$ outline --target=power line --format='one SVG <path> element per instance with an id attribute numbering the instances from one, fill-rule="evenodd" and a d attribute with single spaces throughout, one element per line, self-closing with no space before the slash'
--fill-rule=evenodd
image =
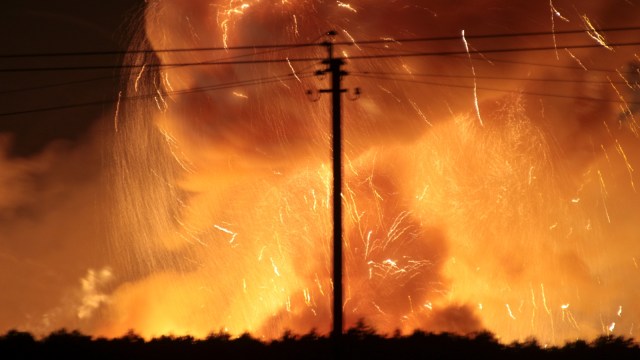
<path id="1" fill-rule="evenodd" d="M 191 66 L 231 65 L 259 64 L 295 62 L 308 62 L 312 61 L 317 62 L 322 60 L 322 58 L 285 58 L 281 59 L 269 59 L 255 60 L 233 61 L 220 61 L 194 62 L 163 64 L 144 64 L 140 65 L 136 64 L 112 65 L 78 66 L 52 67 L 43 67 L 11 68 L 0 68 L 0 72 L 26 72 L 49 71 L 67 71 L 90 70 L 103 70 L 126 69 L 133 69 L 145 67 L 150 68 L 184 67 Z"/>
<path id="2" fill-rule="evenodd" d="M 119 76 L 105 76 L 101 77 L 98 77 L 87 79 L 57 83 L 51 84 L 20 88 L 4 90 L 0 91 L 0 94 L 5 94 L 25 92 L 39 90 L 47 89 L 66 86 L 94 82 L 102 80 L 115 80 Z"/>
<path id="3" fill-rule="evenodd" d="M 111 68 L 140 68 L 144 67 L 163 68 L 203 65 L 222 65 L 251 64 L 318 61 L 323 59 L 315 58 L 300 58 L 266 59 L 233 61 L 236 59 L 251 56 L 262 55 L 287 50 L 279 46 L 260 53 L 244 54 L 217 60 L 216 61 L 187 63 L 105 66 L 69 67 L 33 68 L 11 69 L 0 69 L 0 72 L 18 71 L 63 70 L 82 69 L 80 70 Z M 354 56 L 345 59 L 352 60 L 411 57 L 432 56 L 459 56 L 475 54 L 522 51 L 540 51 L 557 50 L 557 48 L 597 48 L 603 45 L 591 43 L 567 46 L 507 48 L 500 48 L 469 51 L 425 52 L 417 52 Z M 58 106 L 14 112 L 0 113 L 0 116 L 6 116 L 65 109 L 77 107 L 111 104 L 116 100 L 108 100 Z M 168 92 L 168 94 L 177 94 L 204 91 L 210 91 L 227 88 L 227 86 L 242 86 L 263 83 L 270 78 L 264 78 L 245 82 L 237 82 L 201 88 L 196 88 L 175 92 Z M 488 79 L 501 80 L 523 80 L 534 81 L 579 82 L 592 83 L 587 81 L 554 79 L 518 79 L 514 78 L 484 77 Z M 403 74 L 381 73 L 364 72 L 360 76 L 367 76 L 372 74 L 398 76 L 407 76 Z M 628 43 L 621 43 L 609 44 L 609 46 L 626 46 L 639 45 L 638 41 Z M 429 85 L 457 87 L 457 85 L 421 82 L 416 82 Z M 105 78 L 98 78 L 65 83 L 70 84 L 97 80 Z M 446 76 L 429 74 L 412 74 L 416 76 L 431 76 L 448 77 Z M 126 98 L 125 100 L 134 100 L 138 98 L 143 98 L 156 95 L 152 94 L 139 97 Z M 380 78 L 378 79 L 415 82 L 405 79 Z M 44 85 L 39 88 L 46 88 L 65 84 L 57 84 L 55 85 Z M 15 92 L 31 90 L 36 88 L 16 89 Z M 490 91 L 511 91 L 500 89 L 483 89 Z M 540 66 L 554 66 L 546 64 L 530 64 Z M 466 78 L 463 76 L 447 76 L 453 78 Z M 535 94 L 545 96 L 555 96 L 551 94 Z M 529 36 L 542 33 L 525 33 Z M 296 75 L 289 73 L 280 77 Z M 514 36 L 514 34 L 503 34 L 503 36 Z M 615 30 L 623 31 L 623 27 Z M 527 64 L 519 62 L 511 62 L 519 64 Z M 586 100 L 595 100 L 591 97 Z M 315 43 L 313 45 L 326 45 Z M 493 60 L 507 62 L 506 60 Z M 308 44 L 296 44 L 303 46 Z M 241 47 L 245 48 L 256 48 L 254 47 Z M 353 44 L 351 43 L 339 43 L 343 44 Z"/>
<path id="4" fill-rule="evenodd" d="M 224 65 L 268 64 L 273 63 L 315 62 L 323 60 L 322 58 L 310 57 L 306 58 L 287 58 L 232 61 L 187 62 L 183 63 L 159 64 L 145 64 L 141 65 L 135 64 L 113 65 L 79 66 L 53 67 L 0 68 L 0 72 L 24 72 L 47 71 L 66 71 L 89 70 L 112 69 L 129 69 L 145 67 L 161 68 L 170 67 L 201 66 Z M 350 61 L 357 60 L 392 58 L 446 56 L 473 54 L 502 53 L 557 50 L 558 48 L 565 49 L 576 49 L 599 48 L 604 47 L 600 44 L 594 44 L 583 44 L 559 46 L 526 47 L 506 48 L 498 48 L 466 51 L 458 50 L 454 51 L 422 52 L 386 54 L 351 56 L 345 59 Z M 610 47 L 615 47 L 638 46 L 640 42 L 624 42 L 622 43 L 611 43 L 606 45 Z"/>
<path id="5" fill-rule="evenodd" d="M 494 63 L 503 63 L 510 64 L 563 69 L 571 70 L 595 72 L 618 73 L 614 70 L 597 68 L 590 68 L 586 69 L 580 66 L 571 66 L 550 64 L 518 61 L 490 58 L 484 58 L 487 62 Z M 4 90 L 0 91 L 0 94 L 4 94 L 24 92 L 52 88 L 79 84 L 111 79 L 116 80 L 120 75 L 114 75 L 81 80 L 57 83 L 38 86 Z M 269 53 L 271 52 L 256 53 L 246 54 L 225 58 L 229 59 L 239 58 Z M 444 77 L 441 75 L 435 74 L 431 75 L 425 74 L 410 74 L 417 76 L 425 76 Z M 573 82 L 578 82 L 571 80 L 558 80 L 554 79 L 548 81 Z M 466 52 L 465 56 L 459 55 L 455 56 L 467 60 Z M 384 74 L 382 73 L 364 72 L 364 74 Z M 494 78 L 500 80 L 510 80 L 510 78 Z M 377 50 L 389 50 L 387 49 L 373 48 Z M 464 76 L 447 76 L 450 77 L 466 77 Z M 479 78 L 485 78 L 490 79 L 487 77 L 476 77 Z M 395 75 L 390 73 L 385 73 L 389 75 Z M 584 81 L 588 83 L 593 83 L 590 81 Z M 534 80 L 532 79 L 521 79 L 524 80 Z M 349 74 L 355 74 L 353 71 Z M 535 81 L 542 81 L 541 79 Z M 399 73 L 397 75 L 403 75 Z M 282 49 L 276 50 L 281 51 Z M 411 52 L 406 52 L 410 54 Z"/>
<path id="6" fill-rule="evenodd" d="M 224 51 L 287 48 L 297 48 L 317 46 L 322 44 L 318 44 L 317 39 L 312 42 L 300 43 L 278 44 L 261 44 L 221 47 L 179 48 L 170 49 L 142 50 L 116 50 L 94 51 L 61 52 L 37 53 L 0 54 L 0 58 L 50 57 L 67 57 L 90 56 L 139 54 L 166 53 Z M 465 35 L 465 39 L 486 39 L 520 37 L 531 37 L 553 35 L 557 36 L 584 33 L 589 34 L 595 31 L 585 29 L 572 29 L 574 30 L 552 31 L 546 31 L 511 33 L 471 34 Z M 352 45 L 381 44 L 396 43 L 429 42 L 460 40 L 460 35 L 453 36 L 423 37 L 411 38 L 364 40 L 358 40 L 338 42 L 333 43 L 334 46 Z M 617 27 L 596 29 L 595 32 L 603 33 L 629 31 L 639 31 L 640 27 L 636 26 L 630 26 L 628 27 Z"/>
<path id="7" fill-rule="evenodd" d="M 297 44 L 285 44 L 263 45 L 249 45 L 230 47 L 213 47 L 191 48 L 185 48 L 149 50 L 118 50 L 96 51 L 61 52 L 57 53 L 33 53 L 11 54 L 4 54 L 0 55 L 0 58 L 13 58 L 36 57 L 68 57 L 91 56 L 125 55 L 134 54 L 176 53 L 181 52 L 198 52 L 221 51 L 243 50 L 266 49 L 291 48 L 299 48 L 319 45 L 316 43 L 299 43 Z"/>
<path id="8" fill-rule="evenodd" d="M 301 79 L 314 76 L 316 74 L 311 72 L 307 73 L 290 73 L 272 77 L 232 82 L 209 86 L 188 89 L 163 93 L 167 95 L 181 95 L 202 92 L 222 90 L 242 86 L 250 86 L 263 85 L 283 81 L 289 81 L 295 79 L 296 76 Z M 33 109 L 11 112 L 0 113 L 0 117 L 4 117 L 35 113 L 63 110 L 85 107 L 115 104 L 118 100 L 111 100 L 95 101 Z M 368 78 L 381 80 L 407 82 L 421 85 L 456 88 L 473 89 L 473 86 L 445 83 L 431 82 L 402 78 L 375 76 L 371 74 L 363 73 L 348 73 L 355 77 Z M 577 100 L 583 100 L 599 102 L 620 103 L 620 100 L 605 99 L 567 95 L 532 92 L 524 92 L 518 92 L 527 95 L 562 98 Z M 132 101 L 153 98 L 159 94 L 154 93 L 121 98 L 120 101 Z M 514 93 L 514 90 L 483 87 L 476 87 L 480 90 L 507 93 Z M 640 105 L 640 102 L 629 101 L 627 104 Z"/>
<path id="9" fill-rule="evenodd" d="M 522 65 L 541 67 L 545 67 L 581 71 L 602 72 L 615 73 L 615 70 L 598 68 L 593 68 L 591 67 L 587 69 L 585 67 L 576 65 L 575 66 L 551 64 L 547 63 L 539 63 L 520 61 L 493 58 L 482 56 L 482 60 L 484 60 L 489 63 L 500 63 Z M 464 54 L 456 55 L 451 55 L 451 57 L 457 58 L 466 62 L 468 62 L 468 55 L 465 51 Z M 386 51 L 391 49 L 385 48 L 361 46 L 361 48 L 377 50 L 382 50 Z M 399 54 L 408 54 L 412 55 L 416 53 L 412 51 L 405 50 Z M 565 49 L 558 46 L 558 50 Z M 393 50 L 399 51 L 397 48 Z"/>
<path id="10" fill-rule="evenodd" d="M 520 33 L 505 33 L 483 34 L 469 34 L 465 35 L 465 39 L 490 39 L 499 38 L 522 37 L 531 37 L 553 35 L 563 35 L 583 33 L 592 33 L 593 31 L 582 29 L 574 29 L 576 30 L 554 31 L 524 32 Z M 460 40 L 462 36 L 458 35 L 450 36 L 423 38 L 388 39 L 376 40 L 343 42 L 335 43 L 336 45 L 367 44 L 399 43 L 422 42 L 443 41 Z M 596 29 L 596 32 L 601 32 L 636 31 L 640 30 L 640 27 L 634 27 L 606 28 Z"/>
<path id="11" fill-rule="evenodd" d="M 426 73 L 404 73 L 378 72 L 364 71 L 362 72 L 349 72 L 349 75 L 364 75 L 362 76 L 378 75 L 411 77 L 429 77 L 455 79 L 479 79 L 505 81 L 520 81 L 543 82 L 575 83 L 594 84 L 608 84 L 612 83 L 615 84 L 626 85 L 627 83 L 623 81 L 586 80 L 582 79 L 543 78 L 511 77 L 487 76 L 457 75 L 430 74 Z"/>
<path id="12" fill-rule="evenodd" d="M 426 52 L 403 53 L 395 54 L 364 55 L 358 56 L 351 56 L 346 59 L 351 60 L 360 60 L 371 59 L 392 58 L 417 57 L 440 56 L 446 56 L 472 54 L 475 55 L 479 54 L 492 53 L 528 52 L 529 51 L 548 51 L 560 49 L 575 49 L 598 48 L 602 48 L 604 45 L 596 44 L 577 44 L 579 45 L 557 46 L 527 47 L 515 48 L 499 48 L 479 50 L 461 51 Z M 606 45 L 610 47 L 617 47 L 636 46 L 640 45 L 640 42 L 630 42 L 626 43 L 611 43 Z"/>
<path id="13" fill-rule="evenodd" d="M 114 80 L 120 77 L 118 74 L 113 76 L 108 76 L 82 80 L 74 81 L 52 84 L 30 87 L 0 91 L 0 94 L 14 93 L 30 91 L 51 88 L 72 85 L 102 80 L 110 79 Z M 281 48 L 256 53 L 255 52 L 251 53 L 232 56 L 221 59 L 222 60 L 229 60 L 247 57 L 252 56 L 270 54 L 277 52 L 288 49 L 282 48 Z M 168 69 L 172 68 L 169 65 L 167 68 Z M 145 67 L 144 63 L 142 66 Z"/>
<path id="14" fill-rule="evenodd" d="M 534 66 L 539 67 L 547 67 L 561 69 L 574 70 L 584 72 L 584 71 L 597 72 L 616 73 L 616 71 L 614 70 L 598 68 L 591 68 L 585 69 L 585 67 L 577 66 L 556 65 L 554 64 L 538 63 L 519 61 L 490 58 L 483 57 L 486 61 L 490 62 L 520 65 Z M 468 59 L 466 55 L 464 59 Z"/>
<path id="15" fill-rule="evenodd" d="M 182 95 L 195 93 L 222 90 L 242 86 L 255 86 L 306 78 L 315 76 L 315 73 L 311 72 L 307 73 L 292 73 L 264 78 L 241 81 L 225 83 L 215 85 L 162 93 L 162 95 Z M 86 107 L 108 105 L 112 105 L 120 101 L 127 101 L 142 100 L 152 98 L 158 95 L 158 93 L 130 96 L 116 99 L 97 101 L 47 107 L 25 110 L 10 112 L 0 113 L 0 117 L 4 117 L 28 114 L 64 110 Z"/>
<path id="16" fill-rule="evenodd" d="M 615 103 L 621 103 L 622 101 L 618 99 L 609 99 L 595 98 L 583 96 L 576 96 L 560 94 L 554 94 L 537 92 L 519 91 L 515 91 L 511 89 L 502 89 L 483 87 L 477 86 L 478 90 L 508 93 L 512 93 L 516 92 L 525 95 L 549 97 L 562 98 L 576 100 L 582 100 L 598 102 Z M 368 78 L 380 80 L 398 81 L 431 86 L 470 89 L 474 89 L 474 87 L 469 85 L 449 84 L 443 83 L 422 81 L 409 79 L 392 78 L 388 77 L 360 75 L 352 75 L 355 77 Z M 640 105 L 640 102 L 636 101 L 627 101 L 626 104 L 636 105 Z"/>

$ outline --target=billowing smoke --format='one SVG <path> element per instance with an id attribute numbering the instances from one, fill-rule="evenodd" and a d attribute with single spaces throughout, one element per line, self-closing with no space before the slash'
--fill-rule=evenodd
<path id="1" fill-rule="evenodd" d="M 2 316 L 0 331 L 6 331 L 14 328 L 31 331 L 38 335 L 64 327 L 90 331 L 91 319 L 82 320 L 79 313 L 88 314 L 89 308 L 79 311 L 89 292 L 100 290 L 97 283 L 83 285 L 82 280 L 90 269 L 105 266 L 104 250 L 107 239 L 101 226 L 101 207 L 105 199 L 99 180 L 102 173 L 101 166 L 99 141 L 93 133 L 84 141 L 74 144 L 60 140 L 52 143 L 40 153 L 27 157 L 14 157 L 9 155 L 11 140 L 8 136 L 4 138 L 0 158 L 0 236 L 0 277 L 3 288 L 0 297 Z"/>
<path id="2" fill-rule="evenodd" d="M 150 0 L 132 48 L 155 50 L 131 55 L 122 98 L 137 97 L 138 101 L 122 101 L 113 120 L 113 153 L 108 164 L 105 232 L 109 235 L 109 251 L 104 263 L 112 267 L 113 279 L 91 289 L 90 315 L 84 326 L 97 335 L 119 336 L 131 328 L 147 337 L 169 333 L 202 336 L 218 330 L 276 338 L 286 330 L 329 332 L 331 315 L 330 99 L 319 91 L 329 84 L 313 74 L 325 65 L 298 59 L 327 57 L 324 46 L 236 49 L 247 44 L 298 44 L 324 42 L 327 30 L 337 30 L 336 41 L 353 43 L 336 47 L 336 55 L 346 58 L 344 88 L 363 90 L 357 101 L 351 91 L 344 94 L 345 176 L 343 199 L 345 207 L 345 317 L 347 327 L 363 318 L 381 332 L 422 330 L 467 333 L 487 329 L 506 341 L 534 336 L 549 343 L 610 333 L 636 337 L 639 251 L 633 217 L 639 206 L 634 169 L 638 165 L 637 82 L 634 47 L 610 45 L 634 40 L 629 31 L 597 32 L 593 29 L 632 26 L 640 6 L 632 1 L 544 2 L 481 1 L 465 7 L 446 1 L 351 1 L 289 0 L 204 1 Z M 453 40 L 410 43 L 403 38 L 455 36 Z M 490 49 L 551 47 L 551 51 L 494 52 Z M 530 33 L 519 37 L 477 37 L 479 34 Z M 186 48 L 216 48 L 209 51 L 162 51 Z M 429 56 L 383 57 L 415 53 L 436 53 Z M 396 39 L 388 43 L 367 44 L 365 40 Z M 17 192 L 12 202 L 27 201 Z M 577 28 L 591 31 L 564 34 Z M 590 43 L 590 48 L 570 47 Z"/>

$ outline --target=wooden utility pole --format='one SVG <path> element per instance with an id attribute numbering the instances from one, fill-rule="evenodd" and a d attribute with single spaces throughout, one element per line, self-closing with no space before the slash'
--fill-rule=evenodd
<path id="1" fill-rule="evenodd" d="M 343 231 L 342 218 L 342 136 L 341 113 L 341 96 L 346 90 L 341 88 L 341 79 L 348 73 L 342 70 L 343 59 L 333 57 L 333 44 L 329 41 L 322 44 L 327 48 L 328 58 L 322 62 L 328 66 L 325 70 L 317 71 L 318 75 L 331 73 L 331 89 L 321 89 L 319 93 L 331 93 L 332 97 L 332 154 L 333 188 L 332 198 L 333 204 L 333 272 L 332 276 L 333 286 L 333 319 L 332 336 L 339 341 L 342 335 L 344 323 L 343 316 L 343 276 L 342 235 Z M 337 32 L 331 31 L 327 34 L 334 37 Z"/>

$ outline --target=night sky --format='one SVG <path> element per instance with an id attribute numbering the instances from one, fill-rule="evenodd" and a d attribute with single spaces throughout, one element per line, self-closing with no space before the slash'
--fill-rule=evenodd
<path id="1" fill-rule="evenodd" d="M 81 52 L 122 51 L 127 49 L 130 23 L 136 12 L 142 5 L 142 1 L 129 0 L 103 1 L 80 1 L 68 0 L 56 2 L 34 0 L 20 1 L 9 0 L 4 2 L 0 22 L 2 36 L 2 55 L 25 54 L 41 54 Z M 60 106 L 113 100 L 117 95 L 119 84 L 119 69 L 107 70 L 61 71 L 35 71 L 3 72 L 0 84 L 2 113 L 22 112 Z M 65 110 L 37 112 L 11 116 L 2 116 L 0 123 L 0 132 L 13 134 L 13 141 L 10 151 L 11 155 L 29 155 L 42 150 L 52 139 L 65 139 L 73 141 L 86 134 L 99 117 L 112 111 L 112 105 L 106 104 Z M 69 56 L 63 57 L 37 57 L 2 58 L 1 65 L 3 69 L 36 67 L 106 65 L 117 66 L 122 63 L 122 55 L 115 54 L 90 57 Z"/>

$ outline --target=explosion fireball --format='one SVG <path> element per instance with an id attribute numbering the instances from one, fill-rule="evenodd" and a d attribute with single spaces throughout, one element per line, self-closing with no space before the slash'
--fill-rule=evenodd
<path id="1" fill-rule="evenodd" d="M 218 330 L 274 338 L 286 331 L 328 333 L 331 322 L 331 234 L 330 97 L 317 94 L 328 82 L 314 75 L 327 51 L 320 45 L 327 30 L 337 30 L 336 52 L 346 60 L 344 87 L 363 89 L 360 99 L 343 102 L 344 180 L 345 326 L 364 319 L 380 332 L 447 331 L 464 334 L 487 329 L 506 342 L 532 336 L 547 344 L 611 333 L 636 338 L 640 314 L 640 248 L 635 218 L 640 205 L 634 169 L 640 161 L 638 129 L 640 79 L 638 45 L 627 46 L 637 35 L 639 4 L 633 1 L 476 1 L 465 6 L 448 1 L 200 0 L 149 0 L 133 48 L 154 51 L 131 53 L 123 97 L 145 98 L 121 102 L 112 121 L 114 154 L 107 180 L 111 192 L 109 292 L 100 295 L 89 331 L 98 335 L 119 336 L 131 329 L 146 337 L 171 334 L 203 337 Z M 318 100 L 305 95 L 310 88 Z"/>

